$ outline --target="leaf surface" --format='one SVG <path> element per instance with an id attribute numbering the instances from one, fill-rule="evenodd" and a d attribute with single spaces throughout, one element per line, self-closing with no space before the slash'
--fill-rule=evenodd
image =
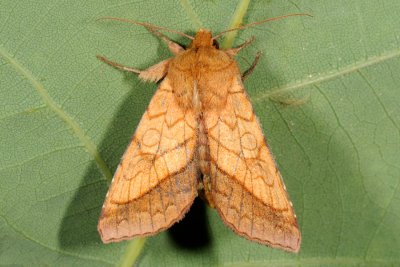
<path id="1" fill-rule="evenodd" d="M 253 45 L 242 52 L 238 61 L 244 71 L 259 50 L 264 55 L 245 85 L 280 169 L 298 217 L 303 236 L 300 254 L 294 255 L 253 243 L 237 236 L 224 225 L 215 211 L 198 201 L 183 221 L 169 231 L 147 239 L 142 250 L 143 240 L 103 245 L 95 228 L 110 179 L 156 87 L 139 81 L 134 75 L 124 74 L 98 61 L 94 55 L 101 54 L 121 63 L 142 69 L 171 56 L 163 43 L 142 28 L 114 21 L 97 20 L 104 15 L 147 22 L 192 34 L 201 26 L 219 32 L 228 28 L 239 1 L 16 1 L 2 0 L 0 11 L 0 250 L 1 264 L 29 266 L 110 266 L 124 264 L 135 258 L 137 266 L 344 266 L 391 266 L 400 264 L 400 114 L 400 16 L 400 2 L 395 0 L 379 1 L 251 1 L 243 23 L 291 13 L 310 13 L 313 17 L 288 18 L 240 31 L 235 41 L 236 46 L 252 36 L 258 37 Z M 168 34 L 183 45 L 189 42 L 182 37 Z"/>

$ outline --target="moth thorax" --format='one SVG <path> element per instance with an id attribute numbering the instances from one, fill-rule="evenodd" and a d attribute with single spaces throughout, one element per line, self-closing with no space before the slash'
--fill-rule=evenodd
<path id="1" fill-rule="evenodd" d="M 207 47 L 213 46 L 212 34 L 211 31 L 205 29 L 201 29 L 196 33 L 195 37 L 190 46 L 190 48 Z"/>
<path id="2" fill-rule="evenodd" d="M 198 85 L 196 80 L 195 80 L 193 85 L 192 98 L 192 106 L 194 110 L 195 114 L 199 114 L 202 108 L 202 104 L 200 98 L 198 90 Z"/>

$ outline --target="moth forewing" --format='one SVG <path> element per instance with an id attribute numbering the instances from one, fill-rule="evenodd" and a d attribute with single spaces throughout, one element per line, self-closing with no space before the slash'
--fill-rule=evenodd
<path id="1" fill-rule="evenodd" d="M 220 108 L 218 119 L 214 124 L 210 123 L 207 128 L 210 152 L 211 172 L 211 193 L 213 202 L 224 221 L 228 225 L 238 234 L 254 241 L 289 251 L 298 252 L 300 245 L 301 237 L 292 205 L 288 198 L 282 179 L 271 154 L 267 146 L 260 126 L 244 90 L 240 79 L 236 79 L 228 91 L 226 104 Z"/>
<path id="2" fill-rule="evenodd" d="M 194 163 L 194 154 L 196 147 L 196 122 L 190 110 L 183 111 L 178 107 L 169 82 L 166 77 L 153 97 L 147 110 L 141 120 L 132 141 L 128 147 L 115 174 L 103 206 L 98 226 L 101 238 L 104 243 L 120 241 L 137 236 L 146 236 L 155 234 L 170 227 L 174 223 L 182 218 L 189 208 L 197 194 L 198 173 Z"/>

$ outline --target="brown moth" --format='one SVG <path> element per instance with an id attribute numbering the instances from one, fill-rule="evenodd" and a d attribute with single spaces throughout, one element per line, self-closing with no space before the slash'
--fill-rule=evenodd
<path id="1" fill-rule="evenodd" d="M 259 123 L 243 85 L 243 81 L 246 76 L 242 75 L 234 58 L 240 50 L 249 44 L 251 40 L 235 48 L 220 51 L 215 40 L 227 31 L 213 37 L 209 30 L 200 29 L 194 37 L 179 33 L 193 40 L 187 50 L 172 41 L 158 31 L 165 28 L 129 21 L 144 26 L 165 41 L 175 56 L 165 60 L 143 71 L 121 65 L 102 57 L 98 57 L 103 61 L 117 68 L 139 74 L 140 79 L 156 82 L 162 80 L 139 124 L 133 138 L 126 151 L 117 169 L 105 200 L 98 225 L 98 230 L 104 243 L 115 242 L 133 238 L 153 235 L 168 228 L 181 219 L 189 209 L 200 190 L 212 207 L 216 208 L 223 221 L 236 233 L 252 241 L 293 252 L 299 252 L 301 236 L 294 212 L 279 171 L 269 150 Z M 246 73 L 251 73 L 258 60 L 258 55 L 252 66 Z M 236 29 L 248 27 L 254 23 Z"/>

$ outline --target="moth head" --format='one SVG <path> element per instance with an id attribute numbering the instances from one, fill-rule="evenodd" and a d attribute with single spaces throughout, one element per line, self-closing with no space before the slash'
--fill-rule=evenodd
<path id="1" fill-rule="evenodd" d="M 214 40 L 213 40 L 211 31 L 204 29 L 200 29 L 196 34 L 190 46 L 190 48 L 209 47 L 210 47 L 214 45 Z"/>

